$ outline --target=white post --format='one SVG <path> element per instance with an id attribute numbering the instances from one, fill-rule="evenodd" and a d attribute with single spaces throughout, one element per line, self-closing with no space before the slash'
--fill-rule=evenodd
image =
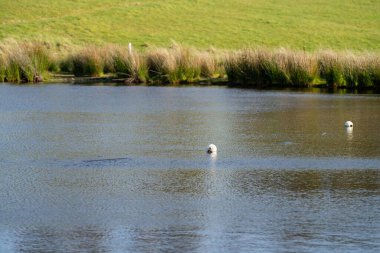
<path id="1" fill-rule="evenodd" d="M 131 56 L 132 52 L 132 43 L 129 43 L 128 46 L 129 53 Z"/>

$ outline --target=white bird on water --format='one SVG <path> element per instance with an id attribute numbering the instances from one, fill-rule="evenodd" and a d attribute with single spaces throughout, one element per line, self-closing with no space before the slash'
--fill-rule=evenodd
<path id="1" fill-rule="evenodd" d="M 212 144 L 209 144 L 208 148 L 207 149 L 207 153 L 210 154 L 216 154 L 217 153 L 217 149 L 216 145 Z"/>

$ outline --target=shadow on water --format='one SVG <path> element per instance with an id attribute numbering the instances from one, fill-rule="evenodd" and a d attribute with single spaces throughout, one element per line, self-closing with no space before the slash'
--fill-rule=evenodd
<path id="1" fill-rule="evenodd" d="M 95 159 L 85 160 L 80 163 L 79 166 L 92 167 L 97 167 L 112 166 L 123 165 L 132 160 L 132 159 L 127 157 L 124 157 L 120 158 L 113 158 Z"/>

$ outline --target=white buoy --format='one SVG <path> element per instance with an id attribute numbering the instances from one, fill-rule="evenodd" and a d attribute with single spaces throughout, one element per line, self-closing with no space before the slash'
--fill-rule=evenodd
<path id="1" fill-rule="evenodd" d="M 207 149 L 207 153 L 210 154 L 216 154 L 217 153 L 217 149 L 216 145 L 212 144 L 209 144 L 208 148 Z"/>
<path id="2" fill-rule="evenodd" d="M 352 128 L 353 126 L 353 122 L 349 121 L 346 121 L 345 123 L 345 127 L 348 128 Z"/>

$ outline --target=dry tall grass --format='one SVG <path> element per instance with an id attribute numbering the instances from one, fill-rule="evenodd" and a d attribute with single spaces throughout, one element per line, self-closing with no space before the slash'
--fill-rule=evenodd
<path id="1" fill-rule="evenodd" d="M 329 50 L 310 53 L 285 49 L 270 50 L 261 48 L 230 51 L 221 51 L 213 49 L 205 50 L 199 50 L 174 43 L 170 48 L 149 48 L 147 52 L 131 51 L 126 47 L 111 45 L 102 47 L 90 46 L 76 50 L 65 56 L 58 54 L 49 44 L 38 42 L 25 42 L 8 41 L 0 43 L 0 81 L 17 82 L 34 82 L 39 81 L 50 72 L 57 72 L 61 71 L 73 74 L 77 76 L 101 76 L 106 73 L 125 79 L 126 83 L 156 83 L 165 84 L 190 83 L 205 79 L 217 78 L 227 76 L 230 84 L 241 84 L 254 87 L 279 86 L 298 86 L 305 87 L 315 84 L 316 79 L 319 83 L 324 82 L 330 87 L 341 86 L 352 88 L 380 87 L 380 55 L 375 53 L 336 52 Z"/>
<path id="2" fill-rule="evenodd" d="M 154 82 L 167 83 L 189 83 L 199 79 L 202 72 L 202 65 L 205 72 L 208 72 L 208 66 L 204 59 L 203 62 L 201 56 L 196 49 L 181 46 L 178 44 L 174 44 L 169 48 L 157 48 L 149 50 L 146 55 L 146 59 L 149 76 Z"/>
<path id="3" fill-rule="evenodd" d="M 68 59 L 72 67 L 72 71 L 75 76 L 101 76 L 104 72 L 105 60 L 103 57 L 103 48 L 94 46 L 90 46 L 82 49 L 72 55 Z"/>
<path id="4" fill-rule="evenodd" d="M 313 61 L 314 57 L 307 53 L 294 51 L 283 49 L 279 49 L 274 51 L 270 51 L 266 49 L 246 49 L 230 53 L 225 62 L 225 67 L 227 75 L 230 81 L 258 87 L 269 86 L 287 86 L 291 85 L 296 86 L 306 86 L 310 85 L 314 78 L 316 71 L 316 65 Z"/>
<path id="5" fill-rule="evenodd" d="M 317 54 L 318 68 L 318 73 L 320 77 L 326 81 L 327 85 L 332 86 L 340 86 L 344 84 L 343 66 L 344 60 L 344 59 L 341 54 L 331 51 L 322 51 Z"/>
<path id="6" fill-rule="evenodd" d="M 380 57 L 378 54 L 370 53 L 365 53 L 357 54 L 350 52 L 339 53 L 331 51 L 323 51 L 318 53 L 318 68 L 320 77 L 324 79 L 329 86 L 345 86 L 351 88 L 362 88 L 375 86 L 376 87 L 380 87 L 379 80 L 380 82 Z"/>
<path id="7" fill-rule="evenodd" d="M 131 51 L 125 47 L 115 46 L 111 46 L 105 51 L 110 52 L 110 55 L 105 57 L 105 58 L 108 63 L 110 72 L 115 73 L 121 78 L 125 78 L 127 83 L 143 83 L 147 82 L 148 76 L 147 68 L 145 60 L 143 54 L 133 51 Z"/>
<path id="8" fill-rule="evenodd" d="M 55 70 L 57 65 L 50 51 L 50 45 L 45 43 L 35 42 L 17 42 L 12 40 L 10 41 L 6 41 L 0 44 L 0 81 L 17 82 L 37 82 L 48 76 L 48 71 Z"/>

